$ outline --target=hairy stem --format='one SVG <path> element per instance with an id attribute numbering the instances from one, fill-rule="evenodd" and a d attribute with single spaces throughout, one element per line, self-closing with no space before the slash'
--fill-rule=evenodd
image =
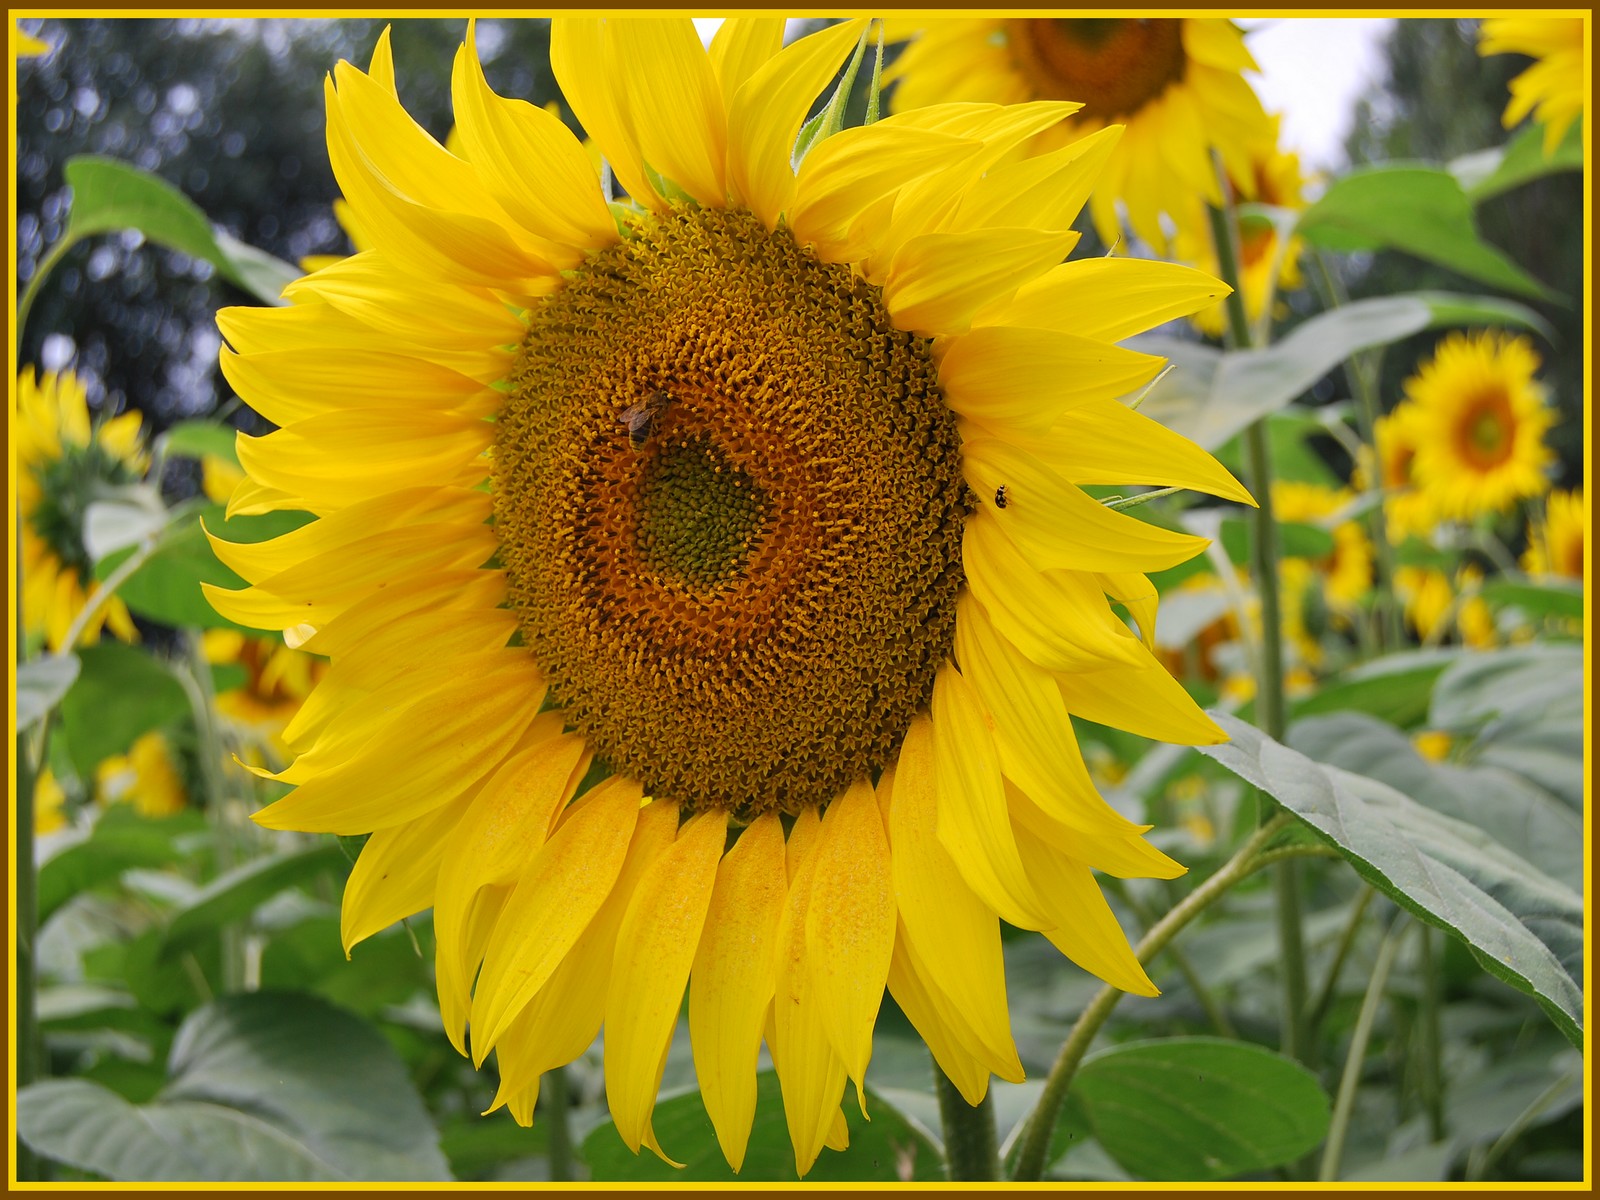
<path id="1" fill-rule="evenodd" d="M 977 1106 L 970 1105 L 935 1061 L 932 1065 L 945 1145 L 948 1177 L 954 1182 L 987 1182 L 1001 1179 L 997 1134 L 991 1093 L 987 1093 Z"/>

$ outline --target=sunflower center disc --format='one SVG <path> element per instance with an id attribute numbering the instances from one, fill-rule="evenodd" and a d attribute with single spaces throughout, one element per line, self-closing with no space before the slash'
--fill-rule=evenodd
<path id="1" fill-rule="evenodd" d="M 1492 393 L 1480 398 L 1468 407 L 1462 426 L 1462 449 L 1464 457 L 1482 469 L 1498 466 L 1511 456 L 1512 449 L 1507 432 L 1515 419 L 1509 401 L 1503 394 Z"/>
<path id="2" fill-rule="evenodd" d="M 1162 93 L 1169 84 L 1183 78 L 1185 62 L 1180 19 L 1101 19 L 1018 19 L 1007 22 L 1008 40 L 1020 68 L 1035 84 L 1041 98 L 1082 102 L 1079 120 L 1109 121 L 1132 114 Z"/>
<path id="3" fill-rule="evenodd" d="M 686 207 L 643 220 L 623 242 L 597 254 L 533 310 L 494 441 L 495 526 L 523 638 L 573 725 L 611 766 L 691 809 L 724 808 L 742 817 L 827 803 L 856 778 L 889 764 L 953 642 L 962 527 L 968 508 L 954 418 L 941 399 L 927 340 L 894 329 L 879 291 L 843 266 L 826 264 L 748 214 Z"/>

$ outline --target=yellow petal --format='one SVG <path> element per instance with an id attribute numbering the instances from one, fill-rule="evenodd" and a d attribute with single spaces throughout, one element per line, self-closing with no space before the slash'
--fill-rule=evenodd
<path id="1" fill-rule="evenodd" d="M 1121 138 L 1121 127 L 1111 125 L 1047 154 L 994 168 L 967 192 L 953 217 L 950 228 L 963 230 L 1019 226 L 1052 230 L 1069 230 L 1099 179 L 1107 159 Z"/>
<path id="2" fill-rule="evenodd" d="M 590 18 L 556 18 L 551 21 L 550 63 L 563 95 L 592 142 L 600 148 L 619 183 L 638 204 L 645 207 L 663 208 L 660 198 L 646 178 L 640 146 L 616 79 L 610 39 L 603 21 Z"/>
<path id="3" fill-rule="evenodd" d="M 1109 573 L 1097 573 L 1097 577 L 1106 593 L 1125 607 L 1138 626 L 1145 648 L 1154 651 L 1154 636 L 1159 597 L 1156 589 L 1147 576 L 1136 572 L 1113 572 Z"/>
<path id="4" fill-rule="evenodd" d="M 805 941 L 808 908 L 818 855 L 813 834 L 794 869 L 779 927 L 776 987 L 767 1039 L 779 1080 L 798 1174 L 803 1176 L 809 1171 L 831 1131 L 847 1077 L 846 1069 L 830 1042 L 807 960 Z"/>
<path id="5" fill-rule="evenodd" d="M 1033 836 L 1027 829 L 1017 831 L 1017 845 L 1030 872 L 1037 881 L 1039 894 L 1054 919 L 1053 927 L 1041 931 L 1071 960 L 1119 989 L 1148 997 L 1160 994 L 1133 953 L 1110 908 L 1088 868 Z"/>
<path id="6" fill-rule="evenodd" d="M 1006 789 L 1008 809 L 1015 830 L 1026 830 L 1036 838 L 1092 868 L 1120 878 L 1178 878 L 1187 872 L 1186 868 L 1152 845 L 1138 832 L 1105 831 L 1088 833 L 1069 827 L 1041 808 L 1009 780 Z"/>
<path id="7" fill-rule="evenodd" d="M 356 944 L 402 919 L 431 906 L 445 839 L 465 812 L 471 797 L 463 796 L 415 820 L 373 832 L 362 848 L 344 889 L 341 908 L 341 940 L 347 956 Z"/>
<path id="8" fill-rule="evenodd" d="M 787 893 L 784 838 L 777 815 L 769 812 L 747 827 L 721 862 L 690 981 L 689 1020 L 696 1073 L 704 1103 L 727 1161 L 736 1173 L 743 1163 L 756 1105 L 756 1069 L 763 1026 L 774 993 L 777 934 Z"/>
<path id="9" fill-rule="evenodd" d="M 872 1032 L 882 998 L 894 939 L 895 906 L 888 844 L 870 783 L 861 778 L 827 808 L 818 841 L 815 872 L 806 921 L 806 955 L 815 996 L 831 1043 L 856 1086 L 858 1102 L 865 1116 L 864 1077 L 872 1053 Z"/>
<path id="10" fill-rule="evenodd" d="M 1231 290 L 1226 284 L 1201 271 L 1178 264 L 1141 259 L 1101 256 L 1063 263 L 1041 277 L 1022 285 L 1013 297 L 977 315 L 974 325 L 1018 325 L 1066 333 L 1095 341 L 1116 342 L 1204 308 L 1224 298 Z"/>
<path id="11" fill-rule="evenodd" d="M 965 332 L 977 310 L 1062 261 L 1079 236 L 1072 231 L 1054 232 L 1028 228 L 1000 228 L 924 234 L 907 240 L 895 254 L 884 281 L 884 298 L 897 327 L 926 336 Z"/>
<path id="12" fill-rule="evenodd" d="M 539 235 L 589 249 L 600 249 L 616 241 L 618 234 L 585 150 L 559 118 L 525 101 L 502 98 L 490 89 L 479 62 L 473 22 L 469 22 L 466 44 L 457 50 L 452 80 L 457 133 L 486 187 L 511 216 Z"/>
<path id="13" fill-rule="evenodd" d="M 993 430 L 1019 436 L 1045 432 L 1076 407 L 1095 399 L 1111 399 L 1128 393 L 1155 377 L 1164 360 L 1103 343 L 1050 331 L 1004 326 L 983 326 L 951 339 L 940 365 L 940 377 L 951 407 L 963 416 Z"/>
<path id="14" fill-rule="evenodd" d="M 979 1057 L 965 1047 L 960 1040 L 944 1023 L 930 995 L 929 988 L 911 966 L 905 942 L 901 938 L 896 943 L 886 984 L 895 1000 L 929 1048 L 940 1068 L 972 1106 L 977 1106 L 986 1095 L 991 1071 Z"/>
<path id="15" fill-rule="evenodd" d="M 1137 642 L 1115 615 L 1092 577 L 1075 571 L 1037 571 L 1002 532 L 995 516 L 983 509 L 969 517 L 962 548 L 968 586 L 998 631 L 1034 663 L 1056 670 L 1091 670 L 1115 662 L 1135 662 Z"/>
<path id="16" fill-rule="evenodd" d="M 508 759 L 485 785 L 447 842 L 437 883 L 434 910 L 438 993 L 445 1029 L 459 1053 L 463 1051 L 472 975 L 479 964 L 466 943 L 466 929 L 479 890 L 495 885 L 511 885 L 528 859 L 541 847 L 560 810 L 569 801 L 592 756 L 579 736 L 554 737 Z"/>
<path id="17" fill-rule="evenodd" d="M 991 498 L 1004 485 L 1008 502 L 1004 510 L 984 508 L 984 513 L 1036 567 L 1090 572 L 1153 571 L 1169 568 L 1203 551 L 1208 540 L 1168 530 L 1112 509 L 1091 497 L 1028 451 L 1001 439 L 976 436 L 965 439 L 962 449 L 963 473 L 981 498 Z"/>
<path id="18" fill-rule="evenodd" d="M 878 788 L 888 796 L 892 875 L 902 939 L 919 946 L 930 982 L 953 999 L 988 1060 L 1021 1073 L 1010 1032 L 999 924 L 995 915 L 969 887 L 938 838 L 938 808 L 935 800 L 932 721 L 919 716 L 908 729 L 890 785 Z M 986 1065 L 982 1072 L 985 1082 L 990 1069 Z"/>
<path id="19" fill-rule="evenodd" d="M 945 664 L 936 677 L 933 699 L 933 758 L 938 838 L 973 891 L 1005 920 L 1022 928 L 1037 929 L 1049 923 L 1019 858 L 1006 809 L 1002 779 L 990 720 L 970 686 L 953 666 Z"/>
<path id="20" fill-rule="evenodd" d="M 624 1143 L 635 1153 L 649 1134 L 655 1098 L 708 909 L 726 836 L 727 818 L 721 810 L 699 814 L 683 826 L 673 844 L 639 882 L 617 934 L 616 951 L 606 1005 L 606 1048 L 604 1068 L 608 1106 Z"/>
<path id="21" fill-rule="evenodd" d="M 305 637 L 295 647 L 320 655 L 336 657 L 359 646 L 367 644 L 394 619 L 417 610 L 487 610 L 499 607 L 507 597 L 504 573 L 496 571 L 458 570 L 431 573 L 408 589 L 395 593 L 387 589 L 352 606 Z"/>
<path id="22" fill-rule="evenodd" d="M 503 398 L 483 382 L 434 363 L 377 350 L 363 350 L 342 346 L 315 356 L 300 350 L 272 351 L 241 356 L 224 347 L 218 359 L 228 384 L 256 411 L 277 425 L 286 425 L 325 413 L 355 408 L 407 413 L 420 411 L 457 412 L 484 418 L 499 409 Z"/>
<path id="23" fill-rule="evenodd" d="M 713 37 L 709 50 L 709 57 L 724 100 L 724 107 L 728 107 L 742 84 L 782 48 L 786 20 L 781 17 L 732 17 L 724 20 Z"/>
<path id="24" fill-rule="evenodd" d="M 529 696 L 542 696 L 545 687 L 530 659 L 516 652 L 484 657 L 483 673 L 440 684 L 391 718 L 363 747 L 359 755 L 310 779 L 284 798 L 253 815 L 253 820 L 267 828 L 357 834 L 415 819 L 456 797 L 500 764 L 494 748 L 514 743 L 532 722 L 536 710 L 527 704 Z"/>
<path id="25" fill-rule="evenodd" d="M 572 1062 L 592 1044 L 601 1028 L 614 961 L 618 929 L 640 879 L 673 843 L 679 814 L 675 805 L 652 802 L 640 809 L 624 863 L 610 894 L 546 983 L 513 1020 L 495 1046 L 501 1081 L 490 1111 L 514 1102 L 514 1097 L 547 1070 Z"/>
<path id="26" fill-rule="evenodd" d="M 790 162 L 798 134 L 814 99 L 836 73 L 853 46 L 859 41 L 866 20 L 855 19 L 822 29 L 785 47 L 749 76 L 735 94 L 728 109 L 727 138 L 727 181 L 730 192 L 770 228 L 775 228 L 779 215 L 792 205 L 796 179 Z"/>
<path id="27" fill-rule="evenodd" d="M 1260 70 L 1244 43 L 1243 34 L 1230 20 L 1206 18 L 1185 18 L 1182 22 L 1181 35 L 1185 54 L 1189 59 L 1235 73 Z"/>
<path id="28" fill-rule="evenodd" d="M 618 878 L 639 813 L 641 788 L 635 781 L 615 776 L 588 792 L 528 864 L 504 909 L 487 948 L 471 1011 L 474 1063 L 479 1066 L 519 1011 L 534 997 L 598 911 Z"/>
<path id="29" fill-rule="evenodd" d="M 1109 667 L 1085 673 L 1057 673 L 1055 678 L 1069 712 L 1100 724 L 1126 730 L 1154 739 L 1184 745 L 1218 744 L 1228 740 L 1227 736 L 1201 709 L 1155 658 L 1141 647 L 1138 665 Z"/>
<path id="30" fill-rule="evenodd" d="M 633 128 L 643 161 L 707 207 L 720 208 L 726 203 L 724 175 L 728 135 L 721 94 L 705 50 L 690 19 L 629 17 L 609 20 L 607 27 L 614 58 L 613 84 L 622 83 L 627 87 Z"/>
<path id="31" fill-rule="evenodd" d="M 1075 830 L 1090 834 L 1128 834 L 1143 829 L 1112 809 L 1097 792 L 1082 759 L 1067 710 L 1049 672 L 1028 659 L 997 632 L 984 609 L 967 595 L 958 602 L 955 649 L 963 676 L 970 683 L 995 720 L 996 740 L 1002 771 L 1046 811 Z"/>

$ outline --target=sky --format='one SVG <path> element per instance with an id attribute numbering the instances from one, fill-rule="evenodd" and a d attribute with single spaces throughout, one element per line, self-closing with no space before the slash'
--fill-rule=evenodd
<path id="1" fill-rule="evenodd" d="M 1303 170 L 1340 167 L 1345 162 L 1342 144 L 1349 127 L 1354 102 L 1368 84 L 1382 80 L 1381 42 L 1393 22 L 1393 18 L 1250 18 L 1239 21 L 1249 32 L 1246 40 L 1263 72 L 1251 78 L 1269 111 L 1283 113 L 1283 138 L 1287 147 L 1299 151 Z M 719 18 L 702 18 L 695 22 L 707 42 L 721 23 Z"/>

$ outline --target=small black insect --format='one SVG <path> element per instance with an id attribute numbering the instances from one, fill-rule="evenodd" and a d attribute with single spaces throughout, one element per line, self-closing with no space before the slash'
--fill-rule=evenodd
<path id="1" fill-rule="evenodd" d="M 1009 503 L 1008 492 L 1008 487 L 1005 485 L 1000 485 L 996 490 L 994 498 L 994 503 L 997 509 L 1005 509 Z"/>
<path id="2" fill-rule="evenodd" d="M 630 406 L 619 415 L 619 421 L 627 428 L 631 450 L 637 453 L 643 450 L 654 428 L 655 420 L 671 398 L 666 391 L 657 389 L 643 402 Z"/>

